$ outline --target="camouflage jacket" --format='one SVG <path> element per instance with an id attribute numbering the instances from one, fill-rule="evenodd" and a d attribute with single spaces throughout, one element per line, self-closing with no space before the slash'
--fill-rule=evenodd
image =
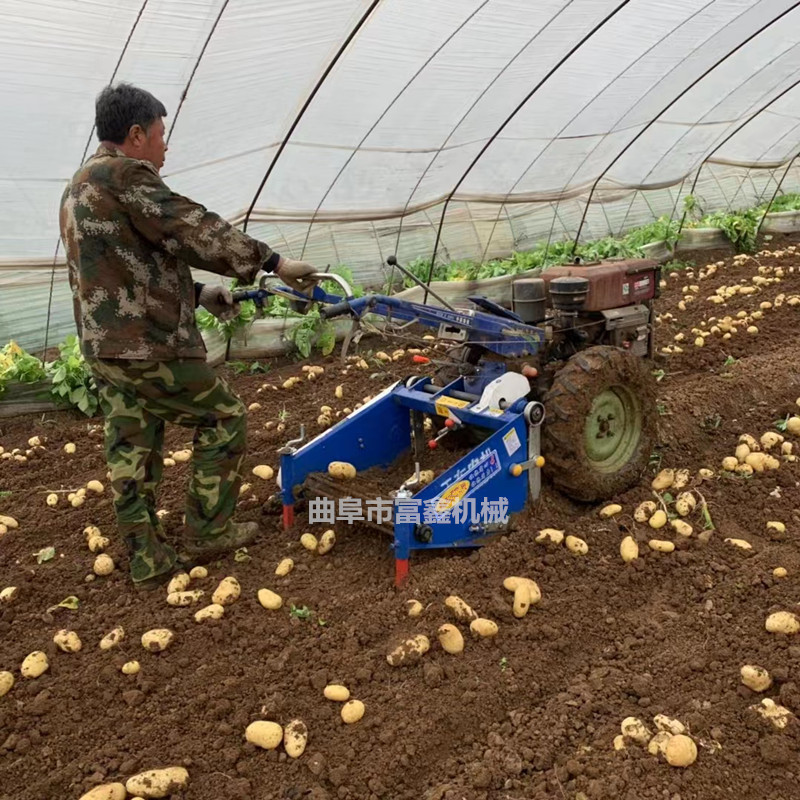
<path id="1" fill-rule="evenodd" d="M 180 358 L 205 358 L 206 349 L 194 318 L 196 292 L 190 266 L 251 283 L 259 269 L 273 270 L 280 257 L 265 244 L 250 237 L 198 204 L 169 190 L 149 162 L 128 158 L 122 152 L 102 146 L 77 172 L 61 198 L 60 227 L 65 249 L 75 317 L 85 357 L 143 360 L 168 360 Z"/>

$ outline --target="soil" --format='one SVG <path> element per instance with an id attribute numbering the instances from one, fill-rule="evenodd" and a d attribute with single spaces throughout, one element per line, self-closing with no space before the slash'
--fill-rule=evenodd
<path id="1" fill-rule="evenodd" d="M 414 554 L 408 587 L 395 591 L 389 540 L 359 526 L 337 525 L 335 549 L 322 557 L 300 547 L 303 519 L 288 533 L 261 506 L 277 487 L 249 473 L 259 462 L 278 467 L 277 449 L 306 425 L 313 434 L 322 403 L 339 410 L 420 369 L 410 358 L 362 371 L 327 357 L 323 377 L 290 390 L 265 388 L 301 372 L 299 363 L 280 363 L 267 375 L 228 377 L 244 401 L 263 405 L 249 414 L 248 482 L 238 516 L 262 522 L 263 534 L 245 562 L 225 557 L 191 586 L 210 592 L 228 574 L 241 581 L 242 595 L 221 620 L 195 624 L 195 609 L 167 606 L 164 591 L 136 593 L 127 579 L 125 552 L 116 537 L 108 490 L 77 508 L 45 505 L 47 491 L 75 489 L 94 478 L 106 481 L 99 424 L 67 411 L 2 421 L 0 445 L 25 449 L 30 436 L 46 437 L 45 450 L 24 464 L 0 460 L 0 510 L 21 523 L 0 540 L 0 586 L 18 586 L 18 598 L 0 607 L 0 668 L 13 671 L 17 683 L 0 701 L 0 800 L 76 799 L 89 788 L 159 766 L 184 765 L 190 773 L 185 797 L 195 800 L 311 798 L 315 800 L 570 800 L 664 798 L 668 800 L 794 800 L 800 797 L 800 726 L 795 719 L 781 732 L 748 709 L 767 696 L 800 716 L 800 637 L 766 633 L 763 620 L 774 610 L 796 610 L 800 599 L 800 462 L 748 478 L 722 475 L 701 484 L 716 531 L 702 535 L 703 518 L 693 515 L 694 537 L 658 533 L 677 542 L 674 554 L 653 553 L 645 544 L 653 531 L 632 521 L 634 504 L 652 496 L 648 481 L 659 467 L 718 470 L 744 431 L 758 437 L 794 410 L 800 391 L 800 308 L 784 304 L 765 313 L 756 336 L 741 332 L 725 343 L 717 336 L 659 361 L 659 444 L 642 484 L 614 499 L 625 507 L 620 517 L 599 519 L 597 505 L 576 505 L 549 487 L 511 533 L 477 550 Z M 658 348 L 672 344 L 674 334 L 708 326 L 708 316 L 751 309 L 780 293 L 800 294 L 799 261 L 782 236 L 766 245 L 785 254 L 757 256 L 759 265 L 785 268 L 783 281 L 715 308 L 704 300 L 719 286 L 750 280 L 758 265 L 750 260 L 734 265 L 729 253 L 691 254 L 696 272 L 669 277 L 657 311 L 676 315 L 658 327 Z M 638 716 L 652 729 L 656 713 L 678 718 L 688 729 L 700 751 L 694 765 L 678 770 L 633 742 L 617 753 L 612 745 L 624 717 Z M 500 626 L 495 639 L 473 641 L 464 624 L 465 651 L 450 656 L 436 642 L 437 627 L 450 619 L 442 601 L 452 592 Z M 299 759 L 246 744 L 243 730 L 256 719 L 302 720 L 309 729 L 308 748 Z M 159 499 L 170 535 L 178 534 L 188 465 L 167 468 Z M 109 551 L 119 566 L 108 578 L 90 578 L 92 561 L 82 530 L 93 523 L 112 539 Z M 542 601 L 516 620 L 503 579 L 511 574 L 532 577 L 541 587 Z M 391 668 L 385 657 L 397 640 L 419 632 L 431 637 L 432 648 L 414 665 Z M 344 682 L 367 709 L 360 723 L 343 725 L 339 704 L 322 698 L 328 682 Z M 584 558 L 534 542 L 542 527 L 556 527 L 584 538 L 590 550 Z M 761 695 L 742 686 L 738 670 L 748 662 L 768 669 L 773 686 Z M 138 643 L 143 631 L 168 626 L 176 635 L 170 648 L 156 655 Z M 51 668 L 37 679 L 21 679 L 19 664 L 34 649 L 47 652 Z M 78 631 L 84 649 L 72 655 L 57 650 L 51 638 L 62 627 Z M 626 566 L 619 557 L 620 538 L 630 531 L 640 542 L 641 558 Z M 267 612 L 255 599 L 262 586 L 282 594 L 284 608 Z M 117 650 L 100 651 L 99 639 L 120 624 L 127 636 Z M 191 432 L 171 427 L 166 449 L 189 445 Z M 682 286 L 700 283 L 699 298 L 681 313 Z M 717 275 L 699 282 L 697 272 L 704 264 L 723 260 Z M 289 555 L 297 565 L 287 577 L 274 576 L 275 565 Z M 407 617 L 405 601 L 415 597 L 426 607 L 420 618 Z M 132 658 L 142 663 L 138 675 L 123 675 L 119 666 Z M 56 558 L 38 565 L 33 553 L 54 546 Z M 748 539 L 753 549 L 743 551 L 723 541 L 729 537 Z M 80 600 L 77 610 L 53 607 L 72 594 Z M 286 429 L 280 434 L 263 428 L 281 414 Z M 768 533 L 767 520 L 783 520 L 786 534 Z M 771 575 L 777 565 L 789 570 L 784 580 Z M 78 446 L 72 457 L 61 449 L 70 440 Z M 344 399 L 333 397 L 336 384 L 344 385 Z"/>

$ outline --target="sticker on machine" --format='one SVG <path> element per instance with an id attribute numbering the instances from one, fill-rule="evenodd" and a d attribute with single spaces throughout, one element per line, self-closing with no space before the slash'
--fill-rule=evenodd
<path id="1" fill-rule="evenodd" d="M 435 510 L 438 514 L 452 509 L 464 496 L 470 488 L 470 480 L 463 480 L 456 483 L 444 491 L 437 500 Z"/>
<path id="2" fill-rule="evenodd" d="M 435 510 L 439 513 L 449 510 L 468 494 L 471 494 L 488 482 L 493 476 L 500 472 L 501 467 L 498 452 L 493 449 L 486 449 L 478 457 L 471 459 L 467 466 L 459 471 L 456 482 L 442 492 L 436 499 Z"/>
<path id="3" fill-rule="evenodd" d="M 446 417 L 448 416 L 447 408 L 463 408 L 469 405 L 470 401 L 444 395 L 442 395 L 434 400 L 435 409 L 436 413 L 441 416 Z"/>
<path id="4" fill-rule="evenodd" d="M 515 429 L 510 429 L 502 438 L 506 451 L 509 456 L 513 455 L 521 446 L 521 443 L 518 435 Z"/>

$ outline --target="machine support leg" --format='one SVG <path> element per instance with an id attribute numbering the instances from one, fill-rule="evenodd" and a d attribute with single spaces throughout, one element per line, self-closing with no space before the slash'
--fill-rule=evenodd
<path id="1" fill-rule="evenodd" d="M 293 524 L 294 520 L 294 506 L 285 504 L 283 506 L 283 524 L 284 530 L 288 530 Z"/>
<path id="2" fill-rule="evenodd" d="M 400 588 L 404 586 L 408 579 L 409 565 L 409 558 L 402 559 L 398 558 L 395 561 L 395 584 L 396 588 Z"/>

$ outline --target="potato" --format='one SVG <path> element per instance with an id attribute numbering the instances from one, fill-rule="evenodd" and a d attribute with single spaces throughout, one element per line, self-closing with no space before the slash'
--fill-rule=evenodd
<path id="1" fill-rule="evenodd" d="M 56 645 L 62 652 L 69 653 L 74 653 L 80 651 L 82 647 L 82 643 L 77 633 L 73 631 L 62 629 L 54 635 L 53 640 Z"/>
<path id="2" fill-rule="evenodd" d="M 318 547 L 318 541 L 316 537 L 312 534 L 307 532 L 302 535 L 300 539 L 301 545 L 307 550 L 312 551 L 316 551 Z"/>
<path id="3" fill-rule="evenodd" d="M 190 579 L 205 579 L 208 575 L 208 571 L 206 567 L 202 566 L 196 566 L 191 569 L 189 575 Z"/>
<path id="4" fill-rule="evenodd" d="M 251 723 L 246 727 L 245 735 L 247 742 L 251 743 L 260 748 L 270 750 L 276 749 L 283 739 L 283 729 L 277 722 L 260 720 Z"/>
<path id="5" fill-rule="evenodd" d="M 325 687 L 323 693 L 325 698 L 332 701 L 341 702 L 345 702 L 349 700 L 350 696 L 350 691 L 346 686 L 338 684 L 330 684 Z"/>
<path id="6" fill-rule="evenodd" d="M 102 494 L 104 491 L 104 485 L 100 481 L 96 480 L 91 480 L 86 484 L 86 489 L 97 494 Z"/>
<path id="7" fill-rule="evenodd" d="M 630 535 L 623 538 L 620 544 L 620 556 L 625 563 L 629 563 L 637 559 L 639 555 L 639 547 L 637 542 Z"/>
<path id="8" fill-rule="evenodd" d="M 409 617 L 418 617 L 422 614 L 423 608 L 422 603 L 415 599 L 411 599 L 406 601 L 407 608 L 407 612 Z"/>
<path id="9" fill-rule="evenodd" d="M 342 399 L 343 397 L 343 386 L 341 385 L 336 385 L 334 393 L 336 398 L 338 399 Z"/>
<path id="10" fill-rule="evenodd" d="M 138 795 L 144 798 L 164 798 L 172 794 L 180 794 L 187 784 L 189 775 L 186 769 L 180 766 L 149 770 L 133 776 L 126 781 L 126 791 L 133 795 Z"/>
<path id="11" fill-rule="evenodd" d="M 167 595 L 174 593 L 186 591 L 190 584 L 190 575 L 183 571 L 182 571 L 175 574 L 171 579 L 167 587 Z"/>
<path id="12" fill-rule="evenodd" d="M 531 579 L 525 577 L 511 576 L 504 580 L 503 587 L 510 591 L 516 591 L 519 585 L 524 583 L 528 586 L 530 594 L 530 605 L 536 605 L 541 600 L 541 591 L 537 583 Z"/>
<path id="13" fill-rule="evenodd" d="M 658 529 L 663 528 L 667 521 L 667 514 L 663 509 L 659 509 L 653 513 L 649 520 L 649 524 L 651 528 Z"/>
<path id="14" fill-rule="evenodd" d="M 498 632 L 498 627 L 496 623 L 490 620 L 482 618 L 477 618 L 470 623 L 470 630 L 473 636 L 481 638 L 490 638 L 495 636 Z"/>
<path id="15" fill-rule="evenodd" d="M 657 491 L 662 491 L 669 488 L 673 485 L 675 477 L 675 471 L 672 469 L 663 469 L 656 475 L 651 484 L 652 488 Z"/>
<path id="16" fill-rule="evenodd" d="M 73 508 L 77 508 L 82 506 L 85 502 L 85 497 L 80 495 L 76 495 L 70 500 L 70 504 Z"/>
<path id="17" fill-rule="evenodd" d="M 300 757 L 306 748 L 308 737 L 308 730 L 306 725 L 300 719 L 294 719 L 286 727 L 284 731 L 284 748 L 287 754 L 292 758 L 296 758 Z"/>
<path id="18" fill-rule="evenodd" d="M 761 436 L 760 441 L 764 450 L 767 451 L 779 444 L 783 443 L 784 437 L 777 433 L 772 431 L 767 431 Z"/>
<path id="19" fill-rule="evenodd" d="M 111 783 L 97 786 L 81 796 L 80 800 L 125 800 L 127 795 L 125 786 L 121 783 Z"/>
<path id="20" fill-rule="evenodd" d="M 759 705 L 750 706 L 749 708 L 757 713 L 772 724 L 776 729 L 781 730 L 785 728 L 794 715 L 785 707 L 777 704 L 772 700 L 768 698 L 764 698 Z"/>
<path id="21" fill-rule="evenodd" d="M 335 479 L 340 480 L 350 480 L 356 477 L 356 470 L 354 466 L 348 462 L 336 461 L 331 461 L 328 466 L 328 474 Z"/>
<path id="22" fill-rule="evenodd" d="M 687 469 L 681 469 L 676 472 L 672 487 L 673 490 L 678 490 L 683 488 L 689 483 L 690 477 L 690 471 Z"/>
<path id="23" fill-rule="evenodd" d="M 271 610 L 276 610 L 282 607 L 283 603 L 281 596 L 269 589 L 263 588 L 258 591 L 257 595 L 259 603 L 263 608 Z"/>
<path id="24" fill-rule="evenodd" d="M 551 543 L 559 546 L 564 541 L 564 531 L 551 528 L 546 528 L 539 531 L 538 535 L 536 537 L 536 541 L 540 543 Z"/>
<path id="25" fill-rule="evenodd" d="M 676 519 L 671 521 L 671 527 L 680 535 L 687 537 L 691 537 L 693 533 L 693 529 L 691 525 L 683 520 Z"/>
<path id="26" fill-rule="evenodd" d="M 734 471 L 738 474 L 748 476 L 754 474 L 754 469 L 748 464 L 739 464 Z"/>
<path id="27" fill-rule="evenodd" d="M 767 458 L 766 454 L 759 452 L 751 453 L 745 458 L 745 463 L 753 468 L 754 471 L 759 472 L 765 471 Z"/>
<path id="28" fill-rule="evenodd" d="M 334 530 L 327 530 L 321 535 L 317 548 L 317 553 L 321 555 L 326 554 L 332 550 L 335 544 L 336 539 Z"/>
<path id="29" fill-rule="evenodd" d="M 101 552 L 110 545 L 110 540 L 104 536 L 91 536 L 88 541 L 88 549 L 93 553 Z"/>
<path id="30" fill-rule="evenodd" d="M 37 678 L 50 668 L 46 653 L 39 651 L 34 651 L 25 658 L 21 666 L 21 673 L 24 678 Z"/>
<path id="31" fill-rule="evenodd" d="M 751 452 L 750 448 L 746 444 L 742 443 L 736 447 L 735 451 L 735 455 L 737 459 L 740 463 L 745 463 L 746 458 Z"/>
<path id="32" fill-rule="evenodd" d="M 679 720 L 668 717 L 662 714 L 658 714 L 653 718 L 654 723 L 659 731 L 664 731 L 674 735 L 685 733 L 685 726 Z"/>
<path id="33" fill-rule="evenodd" d="M 754 437 L 749 434 L 741 434 L 738 439 L 739 443 L 743 443 L 748 447 L 751 452 L 758 452 L 760 449 L 760 444 Z"/>
<path id="34" fill-rule="evenodd" d="M 263 480 L 271 480 L 274 475 L 274 471 L 272 467 L 268 465 L 258 465 L 252 469 L 252 473 L 257 477 Z"/>
<path id="35" fill-rule="evenodd" d="M 772 633 L 795 634 L 800 632 L 800 618 L 793 613 L 785 611 L 779 611 L 773 613 L 768 616 L 765 623 L 765 627 L 767 631 Z"/>
<path id="36" fill-rule="evenodd" d="M 456 626 L 448 623 L 441 626 L 438 630 L 438 639 L 445 652 L 452 654 L 457 654 L 462 652 L 464 648 L 464 640 L 462 634 Z"/>
<path id="37" fill-rule="evenodd" d="M 65 444 L 63 449 L 66 454 L 74 454 L 76 451 L 76 445 L 70 442 Z"/>
<path id="38" fill-rule="evenodd" d="M 781 453 L 784 455 L 791 455 L 793 450 L 793 443 L 789 442 L 783 442 L 781 446 Z"/>
<path id="39" fill-rule="evenodd" d="M 647 743 L 651 737 L 651 733 L 644 723 L 640 719 L 633 717 L 626 717 L 621 724 L 621 730 L 622 734 L 626 739 L 643 745 Z"/>
<path id="40" fill-rule="evenodd" d="M 163 465 L 166 467 L 172 467 L 176 465 L 176 461 L 173 458 L 169 457 L 165 457 L 163 460 Z"/>
<path id="41" fill-rule="evenodd" d="M 519 583 L 514 591 L 513 613 L 516 618 L 523 618 L 527 613 L 531 603 L 531 598 L 530 589 L 527 583 Z"/>
<path id="42" fill-rule="evenodd" d="M 445 606 L 452 612 L 456 619 L 464 622 L 468 622 L 478 617 L 477 613 L 463 600 L 459 597 L 454 595 L 449 595 L 444 602 Z"/>
<path id="43" fill-rule="evenodd" d="M 785 533 L 786 527 L 784 523 L 779 521 L 769 521 L 765 524 L 768 531 L 774 531 L 780 534 Z"/>
<path id="44" fill-rule="evenodd" d="M 796 435 L 800 435 L 800 416 L 790 416 L 786 422 L 786 430 L 791 434 Z M 2 518 L 0 518 L 0 522 L 2 522 Z"/>
<path id="45" fill-rule="evenodd" d="M 113 559 L 106 554 L 101 554 L 96 557 L 93 566 L 93 572 L 99 576 L 106 576 L 110 574 L 114 571 L 115 565 Z"/>
<path id="46" fill-rule="evenodd" d="M 147 650 L 153 652 L 159 652 L 163 651 L 170 645 L 174 638 L 174 634 L 168 629 L 160 628 L 162 629 L 153 629 L 146 632 L 142 635 L 141 640 L 142 646 Z"/>
<path id="47" fill-rule="evenodd" d="M 427 636 L 420 634 L 403 641 L 392 650 L 387 656 L 387 662 L 392 666 L 402 666 L 408 664 L 416 663 L 430 648 L 430 643 Z"/>
<path id="48" fill-rule="evenodd" d="M 649 548 L 657 552 L 668 553 L 675 551 L 675 546 L 673 542 L 666 540 L 651 539 L 648 543 Z"/>
<path id="49" fill-rule="evenodd" d="M 46 498 L 46 504 L 50 507 L 54 507 L 58 504 L 59 498 L 56 493 L 49 493 Z"/>
<path id="50" fill-rule="evenodd" d="M 622 734 L 615 736 L 613 742 L 613 746 L 615 751 L 621 751 L 626 749 L 625 739 Z"/>
<path id="51" fill-rule="evenodd" d="M 212 595 L 212 603 L 226 606 L 235 602 L 239 597 L 241 593 L 241 587 L 237 579 L 231 575 L 222 580 Z"/>
<path id="52" fill-rule="evenodd" d="M 588 544 L 582 539 L 576 536 L 568 535 L 565 540 L 565 544 L 568 550 L 573 554 L 582 556 L 587 554 L 589 550 Z"/>
<path id="53" fill-rule="evenodd" d="M 752 690 L 758 692 L 766 691 L 772 685 L 772 680 L 767 670 L 762 667 L 755 665 L 745 665 L 740 670 L 741 679 L 743 684 Z"/>
<path id="54" fill-rule="evenodd" d="M 675 502 L 675 509 L 681 517 L 685 517 L 692 513 L 696 506 L 696 499 L 691 492 L 684 492 L 679 494 Z"/>
<path id="55" fill-rule="evenodd" d="M 773 571 L 773 577 L 778 579 L 787 577 L 788 571 L 783 567 L 776 567 Z"/>
<path id="56" fill-rule="evenodd" d="M 212 603 L 198 610 L 194 615 L 195 621 L 199 623 L 209 619 L 221 619 L 224 615 L 224 606 Z"/>
<path id="57" fill-rule="evenodd" d="M 176 451 L 171 454 L 173 460 L 178 463 L 182 463 L 187 462 L 191 459 L 192 455 L 192 451 L 188 449 L 184 449 L 182 450 Z"/>
<path id="58" fill-rule="evenodd" d="M 0 602 L 5 603 L 10 603 L 14 601 L 18 595 L 19 592 L 17 587 L 11 586 L 3 589 L 0 593 Z"/>
<path id="59" fill-rule="evenodd" d="M 758 334 L 759 330 L 756 326 L 752 325 L 747 327 L 746 332 L 751 335 L 755 335 Z"/>
<path id="60" fill-rule="evenodd" d="M 201 590 L 190 590 L 185 591 L 169 593 L 167 597 L 167 603 L 172 606 L 181 607 L 186 607 L 195 603 L 202 597 L 204 596 L 205 592 Z"/>
<path id="61" fill-rule="evenodd" d="M 664 756 L 667 744 L 674 734 L 666 731 L 658 731 L 649 742 L 647 746 L 648 752 L 652 755 L 656 756 L 661 753 Z"/>
<path id="62" fill-rule="evenodd" d="M 722 468 L 726 471 L 734 472 L 739 464 L 737 457 L 726 457 L 721 461 Z"/>
<path id="63" fill-rule="evenodd" d="M 276 568 L 275 573 L 278 576 L 285 576 L 290 573 L 294 566 L 294 561 L 290 558 L 283 558 Z"/>
<path id="64" fill-rule="evenodd" d="M 137 674 L 140 670 L 140 665 L 138 661 L 133 660 L 126 662 L 122 665 L 121 670 L 125 675 L 133 675 Z"/>
<path id="65" fill-rule="evenodd" d="M 8 693 L 13 686 L 15 681 L 13 673 L 9 671 L 0 671 L 0 697 L 1 697 Z"/>
<path id="66" fill-rule="evenodd" d="M 664 752 L 666 760 L 671 766 L 680 767 L 686 767 L 691 765 L 697 759 L 697 747 L 692 739 L 684 734 L 679 734 L 671 737 L 667 744 Z"/>
<path id="67" fill-rule="evenodd" d="M 604 519 L 608 519 L 618 514 L 622 511 L 622 506 L 618 504 L 610 504 L 605 506 L 600 510 L 599 514 L 600 518 Z"/>
<path id="68" fill-rule="evenodd" d="M 725 543 L 727 543 L 738 548 L 746 550 L 752 550 L 752 545 L 745 540 L 737 538 L 731 538 L 729 537 L 724 539 Z"/>
<path id="69" fill-rule="evenodd" d="M 125 639 L 125 632 L 123 627 L 119 626 L 113 629 L 101 639 L 99 646 L 101 650 L 107 651 L 115 647 Z"/>
<path id="70" fill-rule="evenodd" d="M 658 507 L 654 501 L 645 501 L 639 504 L 634 512 L 634 520 L 641 523 L 647 522 L 656 511 Z"/>
<path id="71" fill-rule="evenodd" d="M 365 707 L 363 703 L 359 700 L 352 699 L 343 705 L 341 712 L 341 719 L 347 724 L 354 724 L 364 717 Z"/>

